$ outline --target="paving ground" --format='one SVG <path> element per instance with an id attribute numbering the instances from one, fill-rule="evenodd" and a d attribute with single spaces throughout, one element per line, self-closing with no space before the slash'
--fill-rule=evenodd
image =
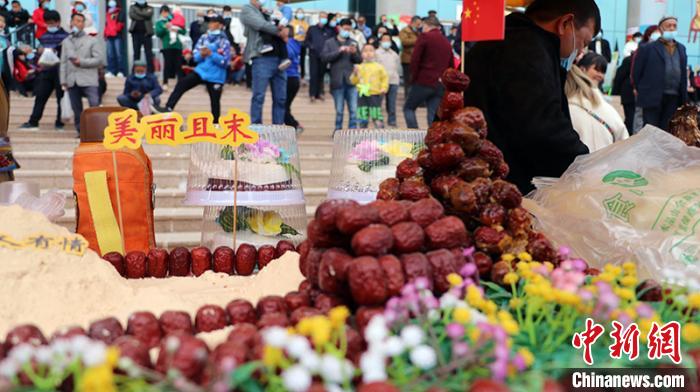
<path id="1" fill-rule="evenodd" d="M 10 135 L 15 155 L 22 168 L 15 172 L 17 180 L 38 182 L 43 190 L 56 189 L 67 196 L 66 215 L 58 222 L 71 230 L 75 230 L 75 213 L 72 195 L 72 154 L 78 142 L 73 126 L 69 124 L 63 132 L 54 131 L 56 100 L 52 98 L 47 105 L 38 131 L 19 130 L 19 126 L 28 120 L 35 100 L 11 93 Z M 152 161 L 156 186 L 156 207 L 155 214 L 157 242 L 164 247 L 197 245 L 200 239 L 202 208 L 181 206 L 185 191 L 189 156 L 189 147 L 144 146 Z M 294 102 L 292 109 L 295 116 L 305 127 L 305 131 L 299 138 L 302 178 L 308 213 L 313 213 L 316 205 L 326 197 L 332 154 L 331 134 L 334 127 L 335 114 L 332 100 L 328 92 L 326 101 L 309 102 L 307 86 L 303 86 Z M 199 111 L 210 111 L 209 98 L 203 87 L 199 87 L 187 93 L 181 100 L 176 110 L 184 115 Z M 231 107 L 249 111 L 251 91 L 241 86 L 226 86 L 222 98 L 222 113 Z M 108 82 L 108 90 L 104 98 L 104 105 L 116 105 L 116 96 L 122 92 L 124 80 L 112 77 Z M 403 93 L 401 88 L 397 105 L 399 127 L 405 126 L 401 110 L 403 103 Z M 267 95 L 263 122 L 271 122 L 270 107 L 271 97 Z M 425 109 L 419 109 L 417 114 L 421 128 L 426 128 Z M 163 100 L 169 95 L 166 91 Z"/>

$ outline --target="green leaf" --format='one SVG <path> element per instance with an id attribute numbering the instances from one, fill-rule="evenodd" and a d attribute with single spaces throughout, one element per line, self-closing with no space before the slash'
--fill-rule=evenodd
<path id="1" fill-rule="evenodd" d="M 232 147 L 230 146 L 224 146 L 220 152 L 220 158 L 223 160 L 234 160 L 234 152 Z"/>
<path id="2" fill-rule="evenodd" d="M 359 169 L 364 172 L 369 172 L 371 171 L 373 167 L 385 166 L 389 164 L 390 161 L 388 156 L 384 156 L 381 158 L 376 160 L 366 161 L 361 162 L 358 166 Z"/>
<path id="3" fill-rule="evenodd" d="M 296 236 L 300 234 L 298 231 L 291 226 L 284 223 L 282 223 L 281 226 L 281 235 L 287 235 Z"/>
<path id="4" fill-rule="evenodd" d="M 251 381 L 253 373 L 261 367 L 260 362 L 250 362 L 235 369 L 231 374 L 230 380 L 232 388 L 240 387 L 248 381 Z"/>
<path id="5" fill-rule="evenodd" d="M 301 174 L 300 172 L 293 164 L 289 163 L 283 163 L 278 161 L 278 164 L 282 166 L 290 177 L 296 176 L 299 181 L 301 178 Z"/>

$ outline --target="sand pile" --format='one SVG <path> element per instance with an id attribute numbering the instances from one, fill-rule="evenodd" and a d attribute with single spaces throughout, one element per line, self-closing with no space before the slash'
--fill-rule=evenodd
<path id="1" fill-rule="evenodd" d="M 135 311 L 150 311 L 159 316 L 164 310 L 181 310 L 189 312 L 193 317 L 199 307 L 206 304 L 226 305 L 230 301 L 237 298 L 247 299 L 254 303 L 263 295 L 281 295 L 294 290 L 303 279 L 298 268 L 298 254 L 290 253 L 270 264 L 257 275 L 250 277 L 238 277 L 208 272 L 198 278 L 190 277 L 155 279 L 127 280 L 118 275 L 114 268 L 89 249 L 82 258 L 53 250 L 12 250 L 0 248 L 0 340 L 14 326 L 24 323 L 34 323 L 48 336 L 61 327 L 77 325 L 87 328 L 91 321 L 109 316 L 115 316 L 126 325 L 128 315 Z M 0 207 L 0 235 L 5 234 L 17 239 L 29 237 L 38 233 L 49 234 L 70 234 L 66 229 L 52 224 L 41 214 L 25 210 L 17 206 Z"/>

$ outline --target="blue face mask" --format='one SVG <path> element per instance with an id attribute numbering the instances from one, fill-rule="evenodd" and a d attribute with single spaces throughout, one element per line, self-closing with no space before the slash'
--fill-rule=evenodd
<path id="1" fill-rule="evenodd" d="M 661 36 L 662 35 L 658 32 L 655 32 L 650 35 L 650 41 L 654 41 L 658 40 Z"/>
<path id="2" fill-rule="evenodd" d="M 320 24 L 324 25 L 327 24 L 328 21 L 327 18 L 320 18 L 319 20 Z"/>
<path id="3" fill-rule="evenodd" d="M 34 59 L 35 55 L 32 51 L 31 53 L 30 53 L 26 55 L 26 59 L 30 61 Z"/>
<path id="4" fill-rule="evenodd" d="M 329 21 L 329 26 L 333 28 L 335 28 L 337 24 L 338 23 L 334 20 L 330 22 Z"/>
<path id="5" fill-rule="evenodd" d="M 142 5 L 146 3 L 146 0 L 135 0 L 135 1 L 137 4 Z"/>
<path id="6" fill-rule="evenodd" d="M 134 73 L 134 76 L 139 79 L 141 79 L 145 78 L 146 74 L 144 73 Z"/>
<path id="7" fill-rule="evenodd" d="M 211 30 L 209 31 L 209 35 L 218 35 L 222 32 L 221 31 L 220 29 L 215 29 L 217 30 Z"/>
<path id="8" fill-rule="evenodd" d="M 572 53 L 567 57 L 569 58 L 560 59 L 560 63 L 563 68 L 567 70 L 567 72 L 570 71 L 576 59 L 577 53 L 576 47 L 576 43 L 575 30 L 573 24 L 573 20 L 572 23 L 572 28 L 573 48 Z"/>
<path id="9" fill-rule="evenodd" d="M 48 26 L 47 28 L 47 32 L 54 33 L 56 33 L 59 29 L 59 27 L 55 26 Z"/>
<path id="10" fill-rule="evenodd" d="M 350 32 L 345 30 L 341 30 L 339 33 L 339 36 L 343 38 L 349 38 L 350 36 Z"/>
<path id="11" fill-rule="evenodd" d="M 75 26 L 74 25 L 71 29 L 71 32 L 74 34 L 78 34 L 81 30 L 79 29 Z"/>
<path id="12" fill-rule="evenodd" d="M 677 36 L 677 31 L 664 31 L 662 35 L 663 39 L 667 41 L 674 41 Z"/>
<path id="13" fill-rule="evenodd" d="M 108 2 L 108 6 L 111 8 L 115 8 L 117 4 L 116 1 L 112 0 Z"/>
<path id="14" fill-rule="evenodd" d="M 76 11 L 79 12 L 83 12 L 85 9 L 84 5 L 80 4 L 77 4 L 75 7 Z"/>
<path id="15" fill-rule="evenodd" d="M 381 47 L 385 49 L 390 49 L 391 47 L 391 42 L 381 42 Z"/>
<path id="16" fill-rule="evenodd" d="M 298 13 L 295 15 L 297 19 L 301 20 L 304 19 L 304 13 Z"/>
<path id="17" fill-rule="evenodd" d="M 49 2 L 46 2 L 42 3 L 42 8 L 45 9 L 49 9 Z"/>

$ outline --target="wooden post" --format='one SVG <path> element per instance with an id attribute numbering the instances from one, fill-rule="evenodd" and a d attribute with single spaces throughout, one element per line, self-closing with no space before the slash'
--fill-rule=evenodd
<path id="1" fill-rule="evenodd" d="M 237 152 L 235 148 L 232 148 L 234 157 L 234 188 L 233 193 L 234 191 L 233 210 L 233 247 L 234 251 L 236 250 L 237 234 L 237 197 L 238 175 L 237 161 L 238 162 Z"/>

